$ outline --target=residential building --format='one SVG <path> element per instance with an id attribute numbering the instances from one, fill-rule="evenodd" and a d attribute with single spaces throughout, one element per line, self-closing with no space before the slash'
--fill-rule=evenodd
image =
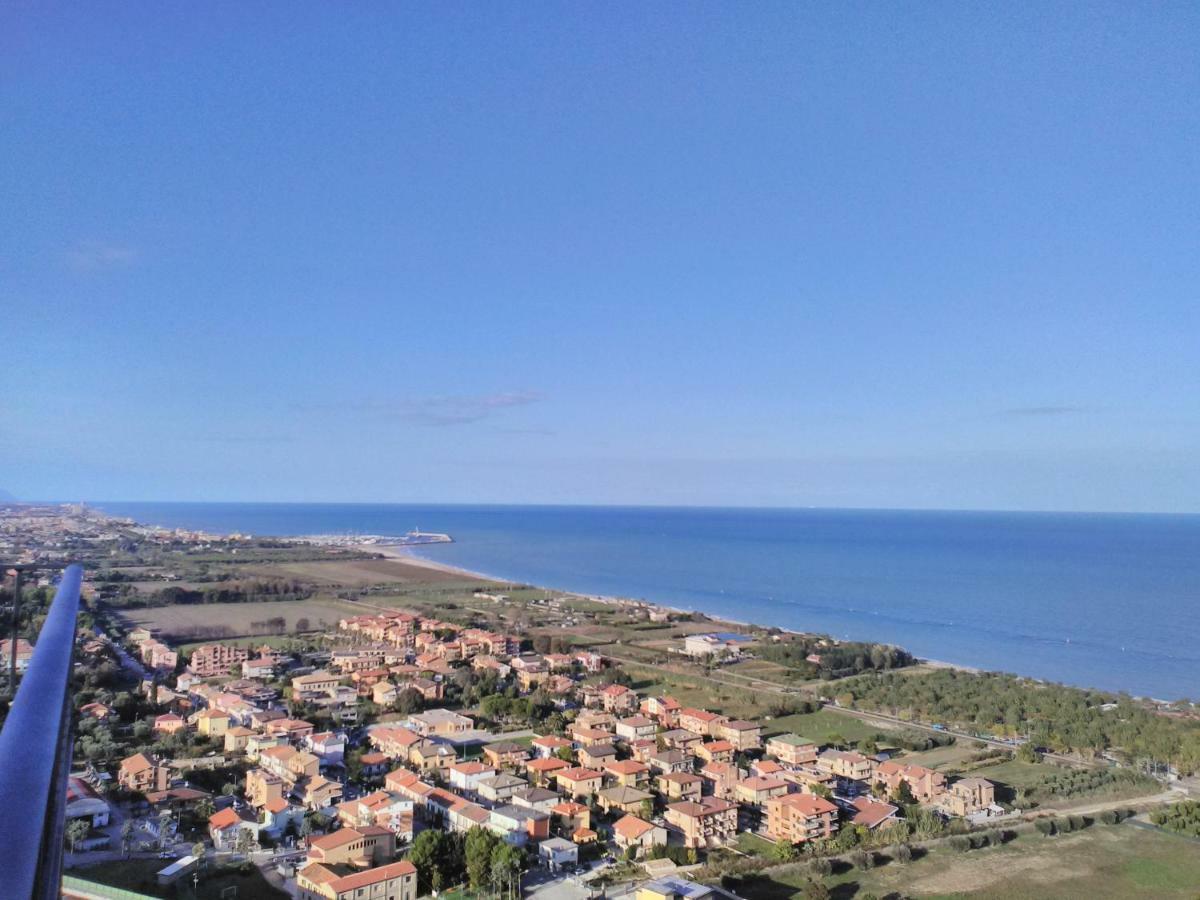
<path id="1" fill-rule="evenodd" d="M 657 732 L 658 728 L 657 722 L 647 716 L 641 715 L 632 715 L 617 720 L 615 727 L 616 735 L 623 740 L 630 741 L 645 739 L 653 739 Z"/>
<path id="2" fill-rule="evenodd" d="M 797 844 L 831 837 L 837 828 L 837 807 L 831 802 L 815 795 L 806 793 L 792 793 L 766 800 L 766 834 L 774 840 Z"/>
<path id="3" fill-rule="evenodd" d="M 735 803 L 712 796 L 707 796 L 698 801 L 683 801 L 667 805 L 665 817 L 667 824 L 678 833 L 684 845 L 689 848 L 711 848 L 720 846 L 733 839 L 737 832 L 738 808 Z"/>
<path id="4" fill-rule="evenodd" d="M 410 716 L 406 724 L 414 731 L 424 736 L 451 736 L 465 732 L 475 727 L 472 718 L 444 709 L 433 709 Z"/>
<path id="5" fill-rule="evenodd" d="M 600 790 L 597 796 L 598 805 L 603 811 L 611 813 L 617 811 L 629 814 L 638 814 L 642 812 L 646 801 L 653 801 L 653 794 L 631 787 L 618 786 Z"/>
<path id="6" fill-rule="evenodd" d="M 701 658 L 715 656 L 736 657 L 740 655 L 740 648 L 739 641 L 714 634 L 703 634 L 699 635 L 687 635 L 684 640 L 684 653 L 695 658 Z"/>
<path id="7" fill-rule="evenodd" d="M 559 751 L 565 749 L 569 750 L 573 749 L 573 743 L 569 740 L 556 735 L 536 736 L 531 743 L 534 754 L 539 757 L 551 757 L 557 755 Z"/>
<path id="8" fill-rule="evenodd" d="M 538 845 L 538 859 L 552 872 L 557 872 L 564 868 L 574 866 L 578 863 L 578 846 L 570 840 L 556 837 L 541 841 Z"/>
<path id="9" fill-rule="evenodd" d="M 762 727 L 759 723 L 745 720 L 731 720 L 717 724 L 714 736 L 727 741 L 732 744 L 737 751 L 742 752 L 758 749 L 762 744 L 761 736 Z"/>
<path id="10" fill-rule="evenodd" d="M 660 775 L 657 780 L 658 790 L 668 802 L 687 800 L 699 801 L 702 795 L 705 779 L 699 775 L 688 772 L 673 772 Z"/>
<path id="11" fill-rule="evenodd" d="M 817 761 L 818 747 L 816 743 L 798 735 L 789 733 L 770 737 L 767 742 L 765 752 L 785 764 L 790 766 L 815 765 Z"/>
<path id="12" fill-rule="evenodd" d="M 946 780 L 944 774 L 923 766 L 913 764 L 907 765 L 892 761 L 886 761 L 877 765 L 873 774 L 873 783 L 883 783 L 889 794 L 894 796 L 902 784 L 906 783 L 915 801 L 923 803 L 928 803 L 937 800 L 945 790 Z"/>
<path id="13" fill-rule="evenodd" d="M 570 767 L 570 763 L 556 757 L 536 758 L 526 763 L 525 771 L 532 783 L 543 785 L 548 784 L 555 773 Z"/>
<path id="14" fill-rule="evenodd" d="M 841 778 L 860 781 L 866 781 L 870 779 L 873 771 L 874 765 L 871 759 L 855 751 L 842 751 L 829 749 L 822 752 L 818 755 L 817 762 L 818 767 Z"/>
<path id="15" fill-rule="evenodd" d="M 748 806 L 761 807 L 770 799 L 787 794 L 790 789 L 788 782 L 775 778 L 756 776 L 739 781 L 735 788 L 735 797 L 737 801 Z"/>
<path id="16" fill-rule="evenodd" d="M 638 704 L 638 698 L 635 692 L 622 685 L 616 684 L 610 684 L 602 690 L 603 702 L 603 707 L 606 711 L 614 713 L 626 713 L 636 711 Z"/>
<path id="17" fill-rule="evenodd" d="M 582 767 L 574 767 L 555 772 L 555 779 L 557 787 L 569 797 L 587 799 L 600 790 L 603 783 L 603 772 Z"/>
<path id="18" fill-rule="evenodd" d="M 513 793 L 528 786 L 525 780 L 509 773 L 502 772 L 480 779 L 477 784 L 477 791 L 479 796 L 493 803 L 506 803 L 512 797 Z"/>
<path id="19" fill-rule="evenodd" d="M 230 716 L 222 710 L 209 708 L 202 710 L 195 715 L 195 724 L 199 734 L 214 738 L 223 737 L 230 725 Z"/>
<path id="20" fill-rule="evenodd" d="M 483 748 L 483 754 L 486 760 L 497 769 L 504 768 L 518 768 L 523 766 L 529 755 L 528 750 L 523 745 L 512 742 L 500 742 L 487 745 Z"/>
<path id="21" fill-rule="evenodd" d="M 684 708 L 678 712 L 678 727 L 705 737 L 724 738 L 719 732 L 719 726 L 727 721 L 726 717 L 702 709 L 692 708 Z"/>
<path id="22" fill-rule="evenodd" d="M 649 766 L 644 763 L 634 760 L 617 760 L 613 759 L 604 763 L 603 770 L 607 777 L 619 786 L 637 787 L 648 779 L 649 772 Z"/>
<path id="23" fill-rule="evenodd" d="M 860 795 L 849 802 L 851 817 L 851 824 L 858 825 L 874 830 L 887 823 L 894 822 L 898 811 L 898 807 L 889 803 L 877 801 L 866 795 Z"/>
<path id="24" fill-rule="evenodd" d="M 142 753 L 138 753 L 122 760 L 118 772 L 118 784 L 124 789 L 143 793 L 166 790 L 169 779 L 169 770 L 166 765 Z"/>
<path id="25" fill-rule="evenodd" d="M 173 713 L 166 713 L 156 717 L 152 728 L 156 732 L 167 734 L 173 734 L 185 728 L 187 724 L 182 717 Z"/>
<path id="26" fill-rule="evenodd" d="M 201 645 L 192 651 L 188 666 L 193 673 L 201 677 L 212 677 L 233 674 L 241 671 L 241 666 L 249 657 L 248 649 L 231 645 L 215 643 Z"/>
<path id="27" fill-rule="evenodd" d="M 449 767 L 448 772 L 450 786 L 464 795 L 472 796 L 478 793 L 478 785 L 481 780 L 495 776 L 498 772 L 495 768 L 477 761 L 455 763 Z"/>
<path id="28" fill-rule="evenodd" d="M 634 858 L 641 858 L 655 846 L 665 846 L 667 842 L 667 831 L 665 827 L 658 825 L 634 815 L 626 815 L 613 825 L 613 841 L 622 852 L 628 852 L 630 848 L 634 848 L 633 852 Z"/>
<path id="29" fill-rule="evenodd" d="M 939 798 L 940 805 L 950 814 L 958 816 L 967 816 L 985 810 L 995 804 L 995 787 L 993 783 L 983 778 L 972 777 L 955 780 Z"/>
<path id="30" fill-rule="evenodd" d="M 717 762 L 732 762 L 735 755 L 735 746 L 727 740 L 712 740 L 696 745 L 692 748 L 698 759 L 706 763 Z"/>

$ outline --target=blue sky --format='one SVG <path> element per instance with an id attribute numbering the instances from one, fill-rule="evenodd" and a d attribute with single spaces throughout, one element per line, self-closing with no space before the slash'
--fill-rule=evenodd
<path id="1" fill-rule="evenodd" d="M 1200 9 L 1193 4 L 228 4 L 56 3 L 10 4 L 1 15 L 0 299 L 5 347 L 0 372 L 0 487 L 25 498 L 640 503 L 1200 511 Z"/>

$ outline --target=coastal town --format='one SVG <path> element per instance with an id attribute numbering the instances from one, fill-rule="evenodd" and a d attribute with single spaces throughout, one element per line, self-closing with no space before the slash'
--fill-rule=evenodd
<path id="1" fill-rule="evenodd" d="M 1029 833 L 1103 827 L 1188 795 L 1187 772 L 1172 771 L 1157 779 L 1106 760 L 1049 750 L 1009 732 L 960 736 L 947 726 L 854 711 L 849 679 L 922 669 L 896 649 L 735 626 L 639 602 L 608 603 L 515 585 L 465 583 L 459 575 L 377 555 L 372 548 L 164 529 L 111 518 L 85 507 L 11 508 L 0 515 L 0 559 L 31 565 L 31 589 L 48 594 L 59 562 L 84 560 L 86 607 L 76 642 L 76 762 L 68 797 L 68 896 L 103 896 L 94 885 L 111 883 L 150 897 L 220 896 L 233 885 L 245 896 L 288 896 L 310 900 L 408 899 L 436 893 L 574 898 L 632 894 L 640 900 L 751 896 L 779 871 L 799 896 L 820 897 L 839 870 L 900 870 L 909 860 L 1018 845 Z M 214 640 L 171 613 L 204 611 L 218 626 L 241 607 L 283 608 L 316 602 L 312 594 L 331 596 L 302 619 L 240 619 Z M 1042 785 L 1087 780 L 1076 805 Z M 33 631 L 16 639 L 18 672 L 37 649 Z M 1036 774 L 1048 805 L 1012 783 Z M 312 587 L 326 570 L 338 573 L 326 587 Z M 14 644 L 0 646 L 6 672 Z"/>

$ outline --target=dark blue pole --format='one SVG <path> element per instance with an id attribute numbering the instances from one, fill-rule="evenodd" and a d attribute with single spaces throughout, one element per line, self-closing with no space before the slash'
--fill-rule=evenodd
<path id="1" fill-rule="evenodd" d="M 65 569 L 47 617 L 38 636 L 31 661 L 0 734 L 0 846 L 5 854 L 0 895 L 15 899 L 60 897 L 67 779 L 71 763 L 71 707 L 69 693 L 82 574 L 78 563 Z"/>

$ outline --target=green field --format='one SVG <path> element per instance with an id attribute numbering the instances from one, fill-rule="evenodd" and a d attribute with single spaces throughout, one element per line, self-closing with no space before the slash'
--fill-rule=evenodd
<path id="1" fill-rule="evenodd" d="M 72 869 L 65 873 L 75 877 L 151 896 L 181 900 L 219 900 L 230 887 L 236 887 L 236 896 L 240 898 L 262 898 L 272 900 L 286 898 L 287 894 L 278 890 L 268 883 L 256 867 L 250 867 L 249 874 L 242 874 L 239 869 L 211 868 L 201 874 L 197 892 L 193 892 L 192 880 L 189 876 L 170 886 L 158 886 L 155 874 L 170 864 L 171 860 L 145 859 L 128 859 Z"/>
<path id="2" fill-rule="evenodd" d="M 939 847 L 908 865 L 890 863 L 863 873 L 848 867 L 825 880 L 834 897 L 852 897 L 868 891 L 882 897 L 893 892 L 912 898 L 975 898 L 979 900 L 1007 900 L 1011 898 L 1054 898 L 1058 900 L 1121 900 L 1132 897 L 1196 898 L 1200 882 L 1200 844 L 1187 839 L 1126 824 L 1119 826 L 1094 826 L 1082 832 L 1048 839 L 1028 833 L 1000 848 L 973 850 L 963 854 Z M 750 877 L 734 889 L 741 895 L 759 900 L 799 900 L 807 877 L 803 865 L 772 870 L 768 876 Z"/>
<path id="3" fill-rule="evenodd" d="M 841 736 L 845 741 L 854 742 L 880 734 L 887 735 L 887 730 L 876 723 L 867 723 L 851 716 L 827 709 L 823 709 L 809 714 L 795 714 L 774 719 L 764 723 L 764 737 L 785 733 L 794 733 L 814 741 L 819 744 L 828 743 L 830 736 Z"/>

